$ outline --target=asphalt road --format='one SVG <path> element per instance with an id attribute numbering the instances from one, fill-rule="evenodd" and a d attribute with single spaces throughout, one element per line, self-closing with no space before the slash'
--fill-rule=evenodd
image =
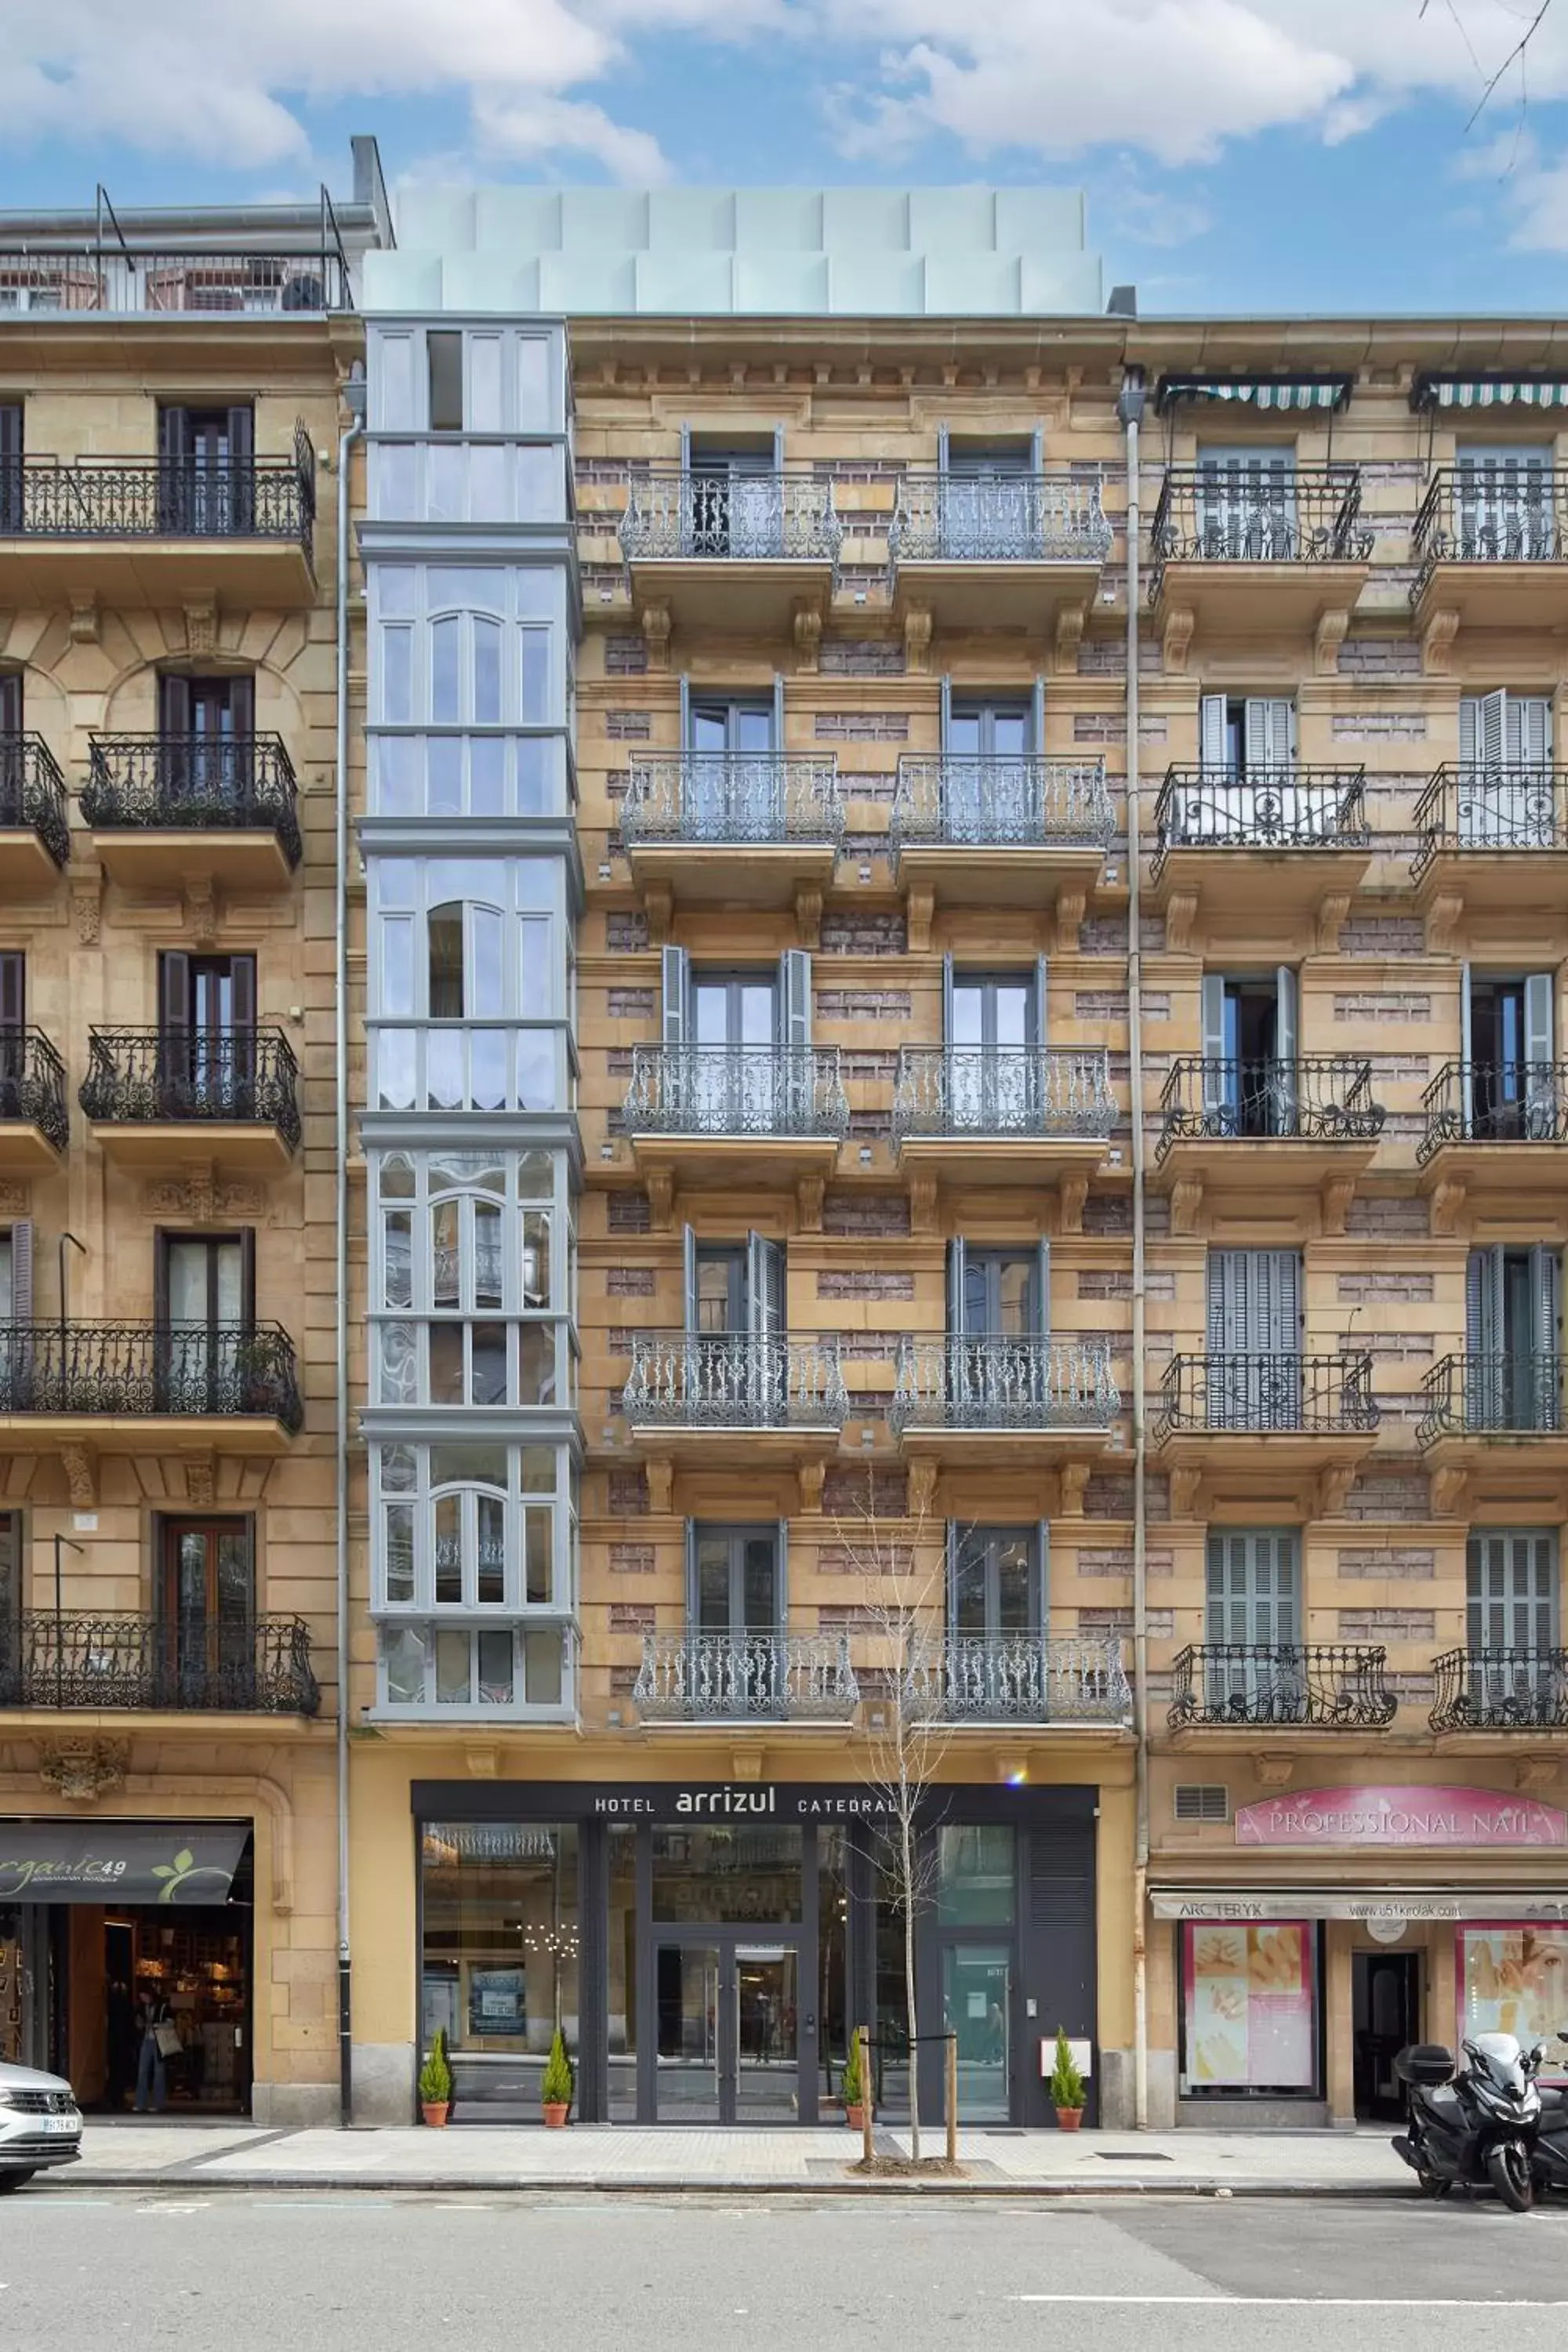
<path id="1" fill-rule="evenodd" d="M 910 2200 L 779 2199 L 732 2205 L 692 2199 L 130 2192 L 72 2190 L 63 2184 L 0 2203 L 0 2345 L 28 2352 L 125 2346 L 178 2352 L 419 2352 L 444 2342 L 483 2352 L 541 2345 L 600 2352 L 818 2352 L 838 2345 L 884 2352 L 1048 2347 L 1057 2352 L 1395 2352 L 1433 2336 L 1477 2352 L 1560 2352 L 1568 2323 L 1568 2209 L 1514 2218 L 1491 2204 L 1151 2200 L 992 2206 Z"/>

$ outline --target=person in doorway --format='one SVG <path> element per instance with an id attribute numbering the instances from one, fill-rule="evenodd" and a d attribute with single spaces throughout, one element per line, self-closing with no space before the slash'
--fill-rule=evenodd
<path id="1" fill-rule="evenodd" d="M 122 1979 L 114 1978 L 109 1985 L 107 2005 L 106 2057 L 107 2063 L 106 2104 L 113 2112 L 122 2112 L 128 2093 L 133 2088 L 137 2071 L 137 2038 L 133 2006 L 129 1990 Z"/>
<path id="2" fill-rule="evenodd" d="M 147 2114 L 151 2098 L 152 2112 L 162 2113 L 165 2106 L 167 2095 L 166 2051 L 169 2044 L 179 2045 L 172 2008 L 164 1998 L 154 1990 L 144 1994 L 137 2008 L 139 2047 L 134 2112 Z"/>

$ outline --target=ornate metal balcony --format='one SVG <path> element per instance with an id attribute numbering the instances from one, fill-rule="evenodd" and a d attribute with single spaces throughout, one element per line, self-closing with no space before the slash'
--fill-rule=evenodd
<path id="1" fill-rule="evenodd" d="M 1226 1729 L 1261 1726 L 1359 1731 L 1386 1727 L 1396 1714 L 1397 1696 L 1384 1686 L 1386 1654 L 1384 1648 L 1340 1645 L 1205 1645 L 1189 1646 L 1173 1663 L 1173 1700 L 1167 1718 L 1171 1729 Z"/>
<path id="2" fill-rule="evenodd" d="M 845 819 L 835 760 L 787 757 L 778 753 L 687 755 L 633 759 L 621 816 L 622 841 L 627 851 L 667 844 L 689 846 L 838 845 Z"/>
<path id="3" fill-rule="evenodd" d="M 300 1145 L 301 1129 L 298 1098 L 298 1065 L 286 1037 L 279 1030 L 214 1031 L 173 1028 L 90 1031 L 89 1068 L 79 1092 L 81 1108 L 94 1124 L 248 1124 L 275 1128 L 292 1150 Z"/>
<path id="4" fill-rule="evenodd" d="M 1101 564 L 1108 559 L 1112 530 L 1103 510 L 1100 479 L 1073 477 L 998 473 L 994 475 L 906 474 L 900 479 L 888 540 L 891 562 Z"/>
<path id="5" fill-rule="evenodd" d="M 1476 853 L 1542 854 L 1568 850 L 1568 772 L 1549 767 L 1446 765 L 1436 771 L 1416 806 L 1413 824 L 1419 841 L 1412 863 L 1412 877 L 1419 882 L 1438 856 Z"/>
<path id="6" fill-rule="evenodd" d="M 1479 1650 L 1455 1649 L 1434 1660 L 1435 1699 L 1428 1721 L 1434 1732 L 1493 1731 L 1561 1731 L 1568 1728 L 1568 1652 L 1561 1648 L 1499 1648 Z"/>
<path id="7" fill-rule="evenodd" d="M 949 1722 L 1126 1725 L 1131 1717 L 1131 1691 L 1122 1663 L 1121 1643 L 1113 1637 L 1052 1636 L 1036 1633 L 982 1637 L 953 1634 L 939 1644 L 915 1650 L 906 1678 L 907 1702 L 912 1712 Z"/>
<path id="8" fill-rule="evenodd" d="M 83 819 L 94 832 L 161 829 L 220 833 L 247 830 L 275 833 L 290 869 L 298 865 L 301 853 L 295 773 L 281 738 L 273 733 L 230 739 L 152 735 L 94 736 L 90 740 L 89 777 L 80 800 Z"/>
<path id="9" fill-rule="evenodd" d="M 25 1612 L 15 1630 L 0 1625 L 0 1707 L 105 1710 L 217 1711 L 315 1716 L 321 1694 L 311 1664 L 310 1632 L 302 1619 L 285 1615 L 231 1620 L 164 1620 L 145 1614 L 35 1612 Z"/>
<path id="10" fill-rule="evenodd" d="M 31 1028 L 0 1027 L 0 1122 L 37 1128 L 55 1153 L 65 1151 L 68 1138 L 65 1066 L 53 1046 L 40 1032 Z"/>
<path id="11" fill-rule="evenodd" d="M 1263 1434 L 1289 1433 L 1314 1435 L 1372 1434 L 1379 1427 L 1379 1409 L 1372 1393 L 1371 1355 L 1304 1356 L 1293 1353 L 1248 1351 L 1174 1357 L 1163 1377 L 1155 1418 L 1155 1436 L 1160 1442 L 1177 1433 Z"/>
<path id="12" fill-rule="evenodd" d="M 860 1696 L 845 1638 L 749 1632 L 732 1634 L 651 1634 L 645 1636 L 643 1658 L 632 1696 L 640 1716 L 648 1722 L 847 1721 L 853 1716 Z"/>
<path id="13" fill-rule="evenodd" d="M 1417 1161 L 1423 1165 L 1445 1146 L 1459 1143 L 1561 1144 L 1568 1140 L 1568 1063 L 1487 1062 L 1454 1060 L 1444 1065 L 1423 1093 L 1424 1132 L 1416 1151 Z"/>
<path id="14" fill-rule="evenodd" d="M 625 1102 L 625 1128 L 633 1136 L 779 1139 L 840 1139 L 847 1132 L 848 1110 L 837 1049 L 767 1047 L 634 1046 L 632 1079 Z"/>
<path id="15" fill-rule="evenodd" d="M 55 866 L 63 868 L 69 860 L 69 843 L 64 781 L 60 770 L 41 738 L 35 733 L 0 734 L 0 829 L 27 830 L 38 835 Z"/>
<path id="16" fill-rule="evenodd" d="M 1563 1360 L 1558 1353 L 1515 1352 L 1451 1354 L 1439 1361 L 1424 1378 L 1425 1410 L 1417 1429 L 1418 1443 L 1426 1447 L 1443 1438 L 1471 1435 L 1562 1434 L 1568 1426 L 1563 1405 Z"/>
<path id="17" fill-rule="evenodd" d="M 1152 526 L 1151 601 L 1157 601 L 1170 563 L 1268 565 L 1357 565 L 1369 562 L 1374 532 L 1360 521 L 1362 488 L 1359 467 L 1341 465 L 1286 468 L 1202 465 L 1167 467 Z"/>
<path id="18" fill-rule="evenodd" d="M 1114 1116 L 1107 1053 L 1100 1050 L 1039 1050 L 952 1046 L 900 1048 L 892 1114 L 895 1142 L 922 1137 L 1050 1138 L 1107 1142 Z"/>
<path id="19" fill-rule="evenodd" d="M 1254 769 L 1244 781 L 1199 768 L 1169 768 L 1155 806 L 1153 875 L 1157 881 L 1173 851 L 1261 851 L 1273 854 L 1363 851 L 1370 849 L 1363 768 L 1337 769 L 1292 767 Z"/>
<path id="20" fill-rule="evenodd" d="M 626 562 L 683 560 L 732 562 L 814 562 L 836 567 L 844 533 L 835 509 L 831 481 L 774 472 L 654 471 L 633 474 L 618 535 Z"/>
<path id="21" fill-rule="evenodd" d="M 632 1426 L 710 1430 L 837 1429 L 846 1418 L 847 1402 L 837 1339 L 759 1338 L 746 1333 L 634 1333 L 631 1372 L 623 1393 L 623 1409 Z"/>
<path id="22" fill-rule="evenodd" d="M 898 1349 L 895 1393 L 889 1421 L 895 1435 L 917 1430 L 1046 1432 L 1107 1429 L 1120 1409 L 1121 1396 L 1112 1376 L 1110 1343 L 1102 1339 L 988 1336 L 900 1339 Z"/>
<path id="23" fill-rule="evenodd" d="M 289 542 L 311 554 L 315 504 L 315 454 L 308 434 L 298 425 L 291 457 L 223 460 L 94 457 L 65 462 L 51 457 L 26 457 L 0 463 L 0 536 L 58 540 L 269 540 Z"/>
<path id="24" fill-rule="evenodd" d="M 1384 1124 L 1385 1108 L 1371 1097 L 1371 1063 L 1352 1056 L 1322 1056 L 1287 1061 L 1181 1057 L 1173 1066 L 1162 1092 L 1163 1126 L 1155 1153 L 1160 1162 L 1183 1139 L 1226 1140 L 1285 1139 L 1346 1146 L 1375 1144 Z"/>
<path id="25" fill-rule="evenodd" d="M 1113 837 L 1115 819 L 1101 761 L 1079 762 L 1027 756 L 976 756 L 945 754 L 900 756 L 889 832 L 895 855 L 930 847 L 1058 848 L 1103 852 Z"/>
<path id="26" fill-rule="evenodd" d="M 265 1417 L 297 1433 L 304 1419 L 292 1341 L 273 1324 L 180 1325 L 59 1321 L 0 1324 L 0 1415 L 121 1417 L 164 1416 L 225 1419 Z"/>
<path id="27" fill-rule="evenodd" d="M 1417 572 L 1410 592 L 1411 603 L 1419 603 L 1437 565 L 1554 565 L 1568 558 L 1568 470 L 1503 464 L 1443 466 L 1435 469 L 1412 529 L 1412 554 Z"/>

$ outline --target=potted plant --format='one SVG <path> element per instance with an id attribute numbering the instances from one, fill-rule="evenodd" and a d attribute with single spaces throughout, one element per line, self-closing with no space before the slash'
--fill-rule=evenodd
<path id="1" fill-rule="evenodd" d="M 861 2070 L 859 2035 L 854 2032 L 849 2039 L 847 2058 L 842 2076 L 841 2094 L 847 2125 L 854 2130 L 863 2129 L 865 2093 Z"/>
<path id="2" fill-rule="evenodd" d="M 418 2089 L 424 2123 L 432 2127 L 446 2127 L 451 2101 L 453 2079 L 447 2055 L 444 2031 L 438 2031 L 419 2074 Z"/>
<path id="3" fill-rule="evenodd" d="M 556 2028 L 542 2080 L 542 2105 L 543 2119 L 547 2127 L 563 2128 L 566 2124 L 574 2092 L 574 2077 L 561 2032 Z"/>
<path id="4" fill-rule="evenodd" d="M 1075 2062 L 1064 2030 L 1058 2027 L 1049 2088 L 1059 2128 L 1077 2131 L 1082 2126 L 1085 2100 L 1083 2078 Z"/>

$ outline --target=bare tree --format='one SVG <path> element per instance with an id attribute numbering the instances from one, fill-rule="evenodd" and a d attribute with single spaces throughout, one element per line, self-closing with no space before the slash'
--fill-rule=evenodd
<path id="1" fill-rule="evenodd" d="M 874 1471 L 868 1466 L 867 1503 L 858 1516 L 835 1525 L 863 1594 L 856 1613 L 868 1642 L 871 1688 L 863 1709 L 865 1738 L 858 1746 L 861 1779 L 880 1802 L 872 1824 L 879 1854 L 902 1927 L 905 2012 L 909 2048 L 909 2104 L 911 2159 L 921 2161 L 916 1954 L 918 1921 L 934 1895 L 938 1858 L 931 1837 L 931 1793 L 952 1737 L 943 1663 L 945 1565 L 942 1528 L 931 1531 L 923 1496 L 912 1515 L 881 1511 Z"/>
<path id="2" fill-rule="evenodd" d="M 1479 100 L 1464 129 L 1468 131 L 1482 114 L 1504 77 L 1517 65 L 1521 73 L 1521 116 L 1528 106 L 1527 56 L 1531 42 L 1555 0 L 1538 0 L 1519 37 L 1495 70 L 1486 78 Z M 1441 0 L 1457 25 L 1479 72 L 1482 70 L 1470 42 L 1456 0 Z M 1425 19 L 1435 0 L 1422 0 L 1418 16 Z"/>

